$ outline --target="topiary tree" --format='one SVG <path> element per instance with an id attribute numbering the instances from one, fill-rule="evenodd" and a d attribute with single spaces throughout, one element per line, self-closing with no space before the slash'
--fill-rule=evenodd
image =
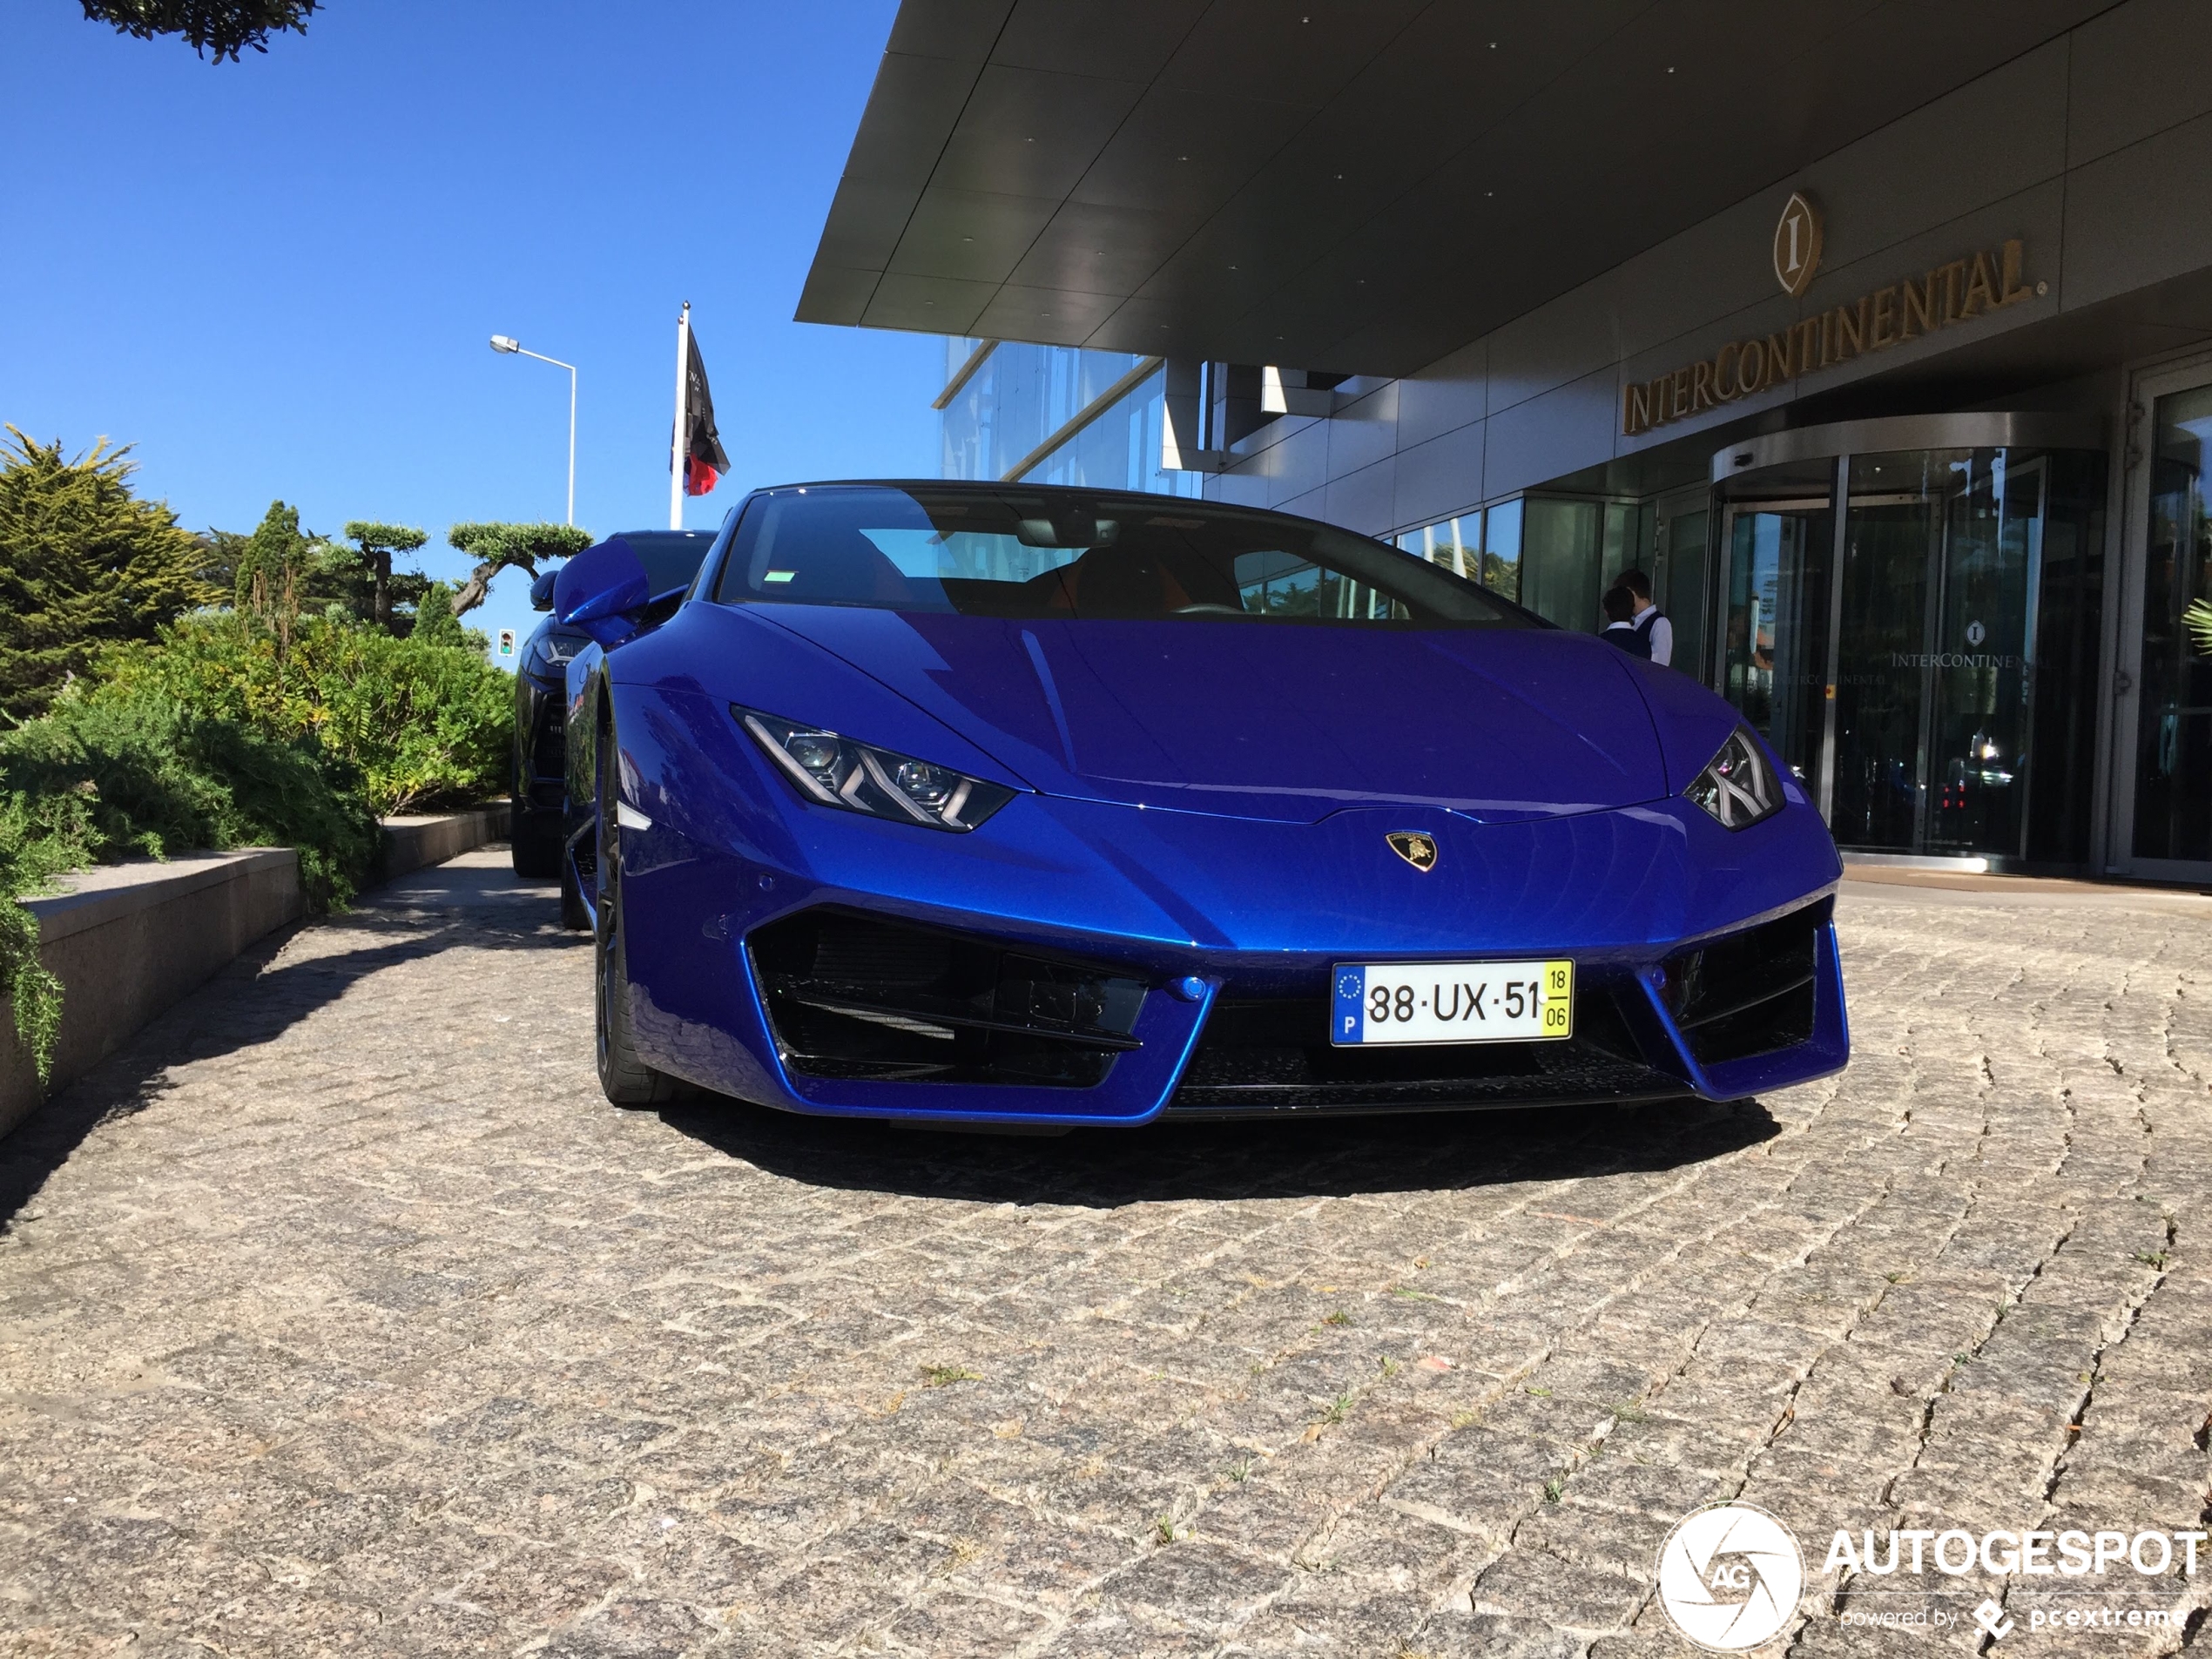
<path id="1" fill-rule="evenodd" d="M 456 617 L 484 603 L 491 580 L 501 569 L 512 565 L 526 569 L 535 579 L 540 563 L 563 560 L 592 543 L 590 533 L 575 526 L 540 523 L 527 523 L 491 522 L 456 523 L 446 533 L 448 544 L 479 561 L 455 597 L 452 608 Z"/>
<path id="2" fill-rule="evenodd" d="M 342 535 L 355 545 L 351 550 L 368 572 L 374 589 L 368 619 L 390 632 L 395 603 L 393 561 L 395 553 L 416 551 L 428 538 L 422 529 L 370 521 L 350 521 L 344 527 Z M 419 600 L 420 590 L 410 597 Z"/>
<path id="3" fill-rule="evenodd" d="M 242 48 L 265 53 L 270 32 L 306 32 L 307 21 L 321 0 L 81 0 L 86 19 L 111 23 L 118 31 L 145 40 L 162 35 L 179 35 L 204 57 L 212 50 L 214 62 L 237 61 Z"/>
<path id="4" fill-rule="evenodd" d="M 110 450 L 105 441 L 71 460 L 64 456 L 58 441 L 42 446 L 9 425 L 9 442 L 0 445 L 0 712 L 17 720 L 42 711 L 62 685 L 84 672 L 102 643 L 152 637 L 159 625 L 222 596 L 201 577 L 208 553 L 199 540 L 180 528 L 165 504 L 137 500 L 128 482 L 135 469 L 127 448 Z"/>

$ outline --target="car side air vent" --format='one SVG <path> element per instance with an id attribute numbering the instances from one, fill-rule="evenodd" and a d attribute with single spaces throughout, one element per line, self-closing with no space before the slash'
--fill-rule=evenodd
<path id="1" fill-rule="evenodd" d="M 1817 932 L 1831 917 L 1832 900 L 1824 900 L 1749 930 L 1669 957 L 1665 965 L 1664 993 L 1668 1007 L 1692 1053 L 1701 1064 L 1718 1063 L 1769 1053 L 1809 1041 L 1813 1035 Z"/>
<path id="2" fill-rule="evenodd" d="M 1131 1034 L 1147 988 L 1144 981 L 1107 966 L 1039 957 L 995 941 L 831 908 L 804 911 L 755 932 L 747 941 L 780 1054 L 792 1072 L 820 1077 L 1088 1087 L 1103 1081 L 1116 1055 L 1143 1046 Z"/>

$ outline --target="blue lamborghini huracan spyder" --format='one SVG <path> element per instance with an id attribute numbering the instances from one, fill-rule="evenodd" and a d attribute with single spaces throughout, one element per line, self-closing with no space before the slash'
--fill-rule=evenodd
<path id="1" fill-rule="evenodd" d="M 794 1112 L 1065 1126 L 1262 1115 L 1737 1098 L 1838 1071 L 1849 1052 L 1831 907 L 1841 865 L 1815 806 L 1730 706 L 1689 678 L 1544 622 L 1445 570 L 1381 543 L 1308 520 L 1177 499 L 1019 484 L 825 483 L 758 490 L 732 511 L 688 588 L 661 594 L 620 537 L 586 550 L 559 573 L 554 611 L 596 641 L 569 665 L 569 869 L 596 936 L 598 1072 L 610 1101 L 650 1105 L 689 1085 Z"/>

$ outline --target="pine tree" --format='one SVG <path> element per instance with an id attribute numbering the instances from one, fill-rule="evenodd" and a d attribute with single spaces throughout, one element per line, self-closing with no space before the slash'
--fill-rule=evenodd
<path id="1" fill-rule="evenodd" d="M 151 639 L 160 624 L 223 597 L 200 576 L 208 556 L 207 546 L 181 528 L 165 504 L 136 499 L 127 482 L 136 469 L 126 448 L 110 448 L 105 440 L 72 459 L 64 456 L 59 441 L 43 446 L 9 425 L 10 443 L 0 445 L 0 713 L 17 721 L 42 711 L 62 685 L 84 670 L 99 646 L 112 640 Z"/>

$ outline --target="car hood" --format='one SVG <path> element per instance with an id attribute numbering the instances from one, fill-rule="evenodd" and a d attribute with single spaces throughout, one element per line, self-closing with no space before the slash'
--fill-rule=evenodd
<path id="1" fill-rule="evenodd" d="M 763 605 L 746 609 L 820 647 L 920 706 L 1046 793 L 1216 814 L 1309 822 L 1350 806 L 1396 804 L 1442 807 L 1483 821 L 1527 819 L 1627 806 L 1666 795 L 1668 784 L 1650 716 L 1620 652 L 1591 637 L 1550 630 L 1372 630 L 1208 621 L 1021 620 L 829 606 Z"/>

